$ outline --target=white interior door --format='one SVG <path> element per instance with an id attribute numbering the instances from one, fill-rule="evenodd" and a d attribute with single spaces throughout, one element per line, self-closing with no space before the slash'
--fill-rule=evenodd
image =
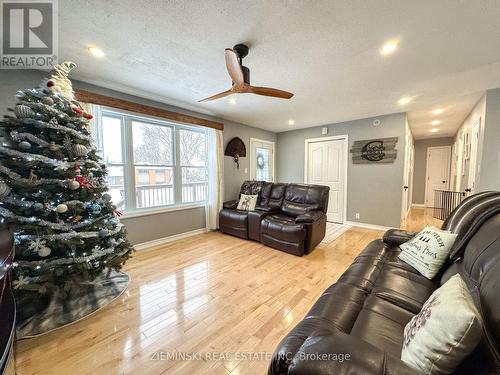
<path id="1" fill-rule="evenodd" d="M 267 141 L 251 138 L 250 141 L 250 177 L 252 180 L 267 181 L 274 181 L 274 142 Z"/>
<path id="2" fill-rule="evenodd" d="M 429 147 L 427 153 L 427 168 L 426 191 L 426 207 L 434 207 L 434 190 L 449 190 L 450 163 L 451 151 L 451 146 L 444 146 L 442 147 Z"/>
<path id="3" fill-rule="evenodd" d="M 413 147 L 412 136 L 408 128 L 406 135 L 406 140 L 404 160 L 403 186 L 401 219 L 403 221 L 407 218 L 411 205 L 412 176 L 413 172 Z"/>
<path id="4" fill-rule="evenodd" d="M 469 195 L 474 194 L 475 190 L 477 173 L 478 173 L 480 167 L 478 157 L 478 146 L 479 142 L 480 130 L 481 118 L 478 118 L 476 122 L 472 124 L 471 131 L 470 153 L 469 164 L 469 168 L 468 185 L 465 192 Z"/>
<path id="5" fill-rule="evenodd" d="M 345 191 L 346 153 L 346 139 L 330 140 L 307 142 L 306 157 L 307 157 L 306 166 L 306 183 L 330 186 L 329 197 L 329 201 L 327 213 L 327 220 L 331 222 L 344 223 Z"/>

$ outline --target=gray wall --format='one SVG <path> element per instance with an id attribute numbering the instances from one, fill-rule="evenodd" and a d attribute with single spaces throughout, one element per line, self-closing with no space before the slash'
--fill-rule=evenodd
<path id="1" fill-rule="evenodd" d="M 328 132 L 327 136 L 349 134 L 349 149 L 354 141 L 358 140 L 388 137 L 398 137 L 397 149 L 398 153 L 396 161 L 392 164 L 371 165 L 367 164 L 353 164 L 350 153 L 349 155 L 347 189 L 347 220 L 400 228 L 402 197 L 402 187 L 404 163 L 405 131 L 405 123 L 406 115 L 402 113 L 376 117 L 382 122 L 377 128 L 372 125 L 374 118 L 370 118 L 279 133 L 277 140 L 278 182 L 304 182 L 304 165 L 305 139 L 321 137 L 321 129 L 327 126 Z M 360 213 L 360 219 L 355 218 L 355 213 Z"/>
<path id="2" fill-rule="evenodd" d="M 425 187 L 427 155 L 427 147 L 451 146 L 455 140 L 451 137 L 447 137 L 445 138 L 436 138 L 419 140 L 415 140 L 414 145 L 415 149 L 414 160 L 414 168 L 413 191 L 412 203 L 417 204 L 425 204 Z"/>
<path id="3" fill-rule="evenodd" d="M 247 156 L 239 159 L 239 169 L 237 169 L 232 157 L 224 156 L 224 170 L 225 176 L 224 180 L 225 184 L 224 188 L 225 192 L 225 200 L 229 200 L 236 199 L 243 181 L 250 178 L 250 138 L 254 138 L 276 142 L 277 135 L 271 132 L 228 121 L 224 121 L 224 130 L 223 134 L 224 142 L 224 148 L 231 139 L 235 137 L 241 138 L 245 144 Z"/>
<path id="4" fill-rule="evenodd" d="M 479 153 L 481 160 L 479 173 L 478 171 L 477 191 L 495 190 L 500 192 L 500 88 L 496 89 L 488 90 L 486 94 L 486 105 L 485 118 L 484 135 L 482 138 L 482 149 Z"/>
<path id="5" fill-rule="evenodd" d="M 122 218 L 122 222 L 126 225 L 128 232 L 128 237 L 132 243 L 136 244 L 198 229 L 205 228 L 205 213 L 203 207 L 182 210 L 138 217 Z M 223 120 L 207 115 L 186 110 L 176 107 L 104 88 L 74 80 L 73 84 L 75 88 L 81 88 L 98 93 L 153 106 L 201 117 L 212 120 L 224 122 L 225 126 L 224 135 L 224 142 L 235 136 L 241 137 L 245 143 L 248 150 L 250 137 L 272 140 L 276 140 L 276 134 L 259 129 Z M 38 86 L 42 78 L 46 78 L 46 73 L 41 71 L 27 70 L 0 70 L 0 115 L 7 114 L 6 109 L 14 106 L 17 101 L 15 95 L 18 90 Z M 233 199 L 242 181 L 250 175 L 244 173 L 244 168 L 248 166 L 248 157 L 241 159 L 239 172 L 234 166 L 232 159 L 225 157 L 224 163 L 225 173 L 226 198 Z"/>

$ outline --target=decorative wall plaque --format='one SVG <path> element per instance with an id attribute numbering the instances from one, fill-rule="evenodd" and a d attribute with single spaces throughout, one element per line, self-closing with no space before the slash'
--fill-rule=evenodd
<path id="1" fill-rule="evenodd" d="M 351 149 L 353 164 L 362 164 L 385 163 L 393 163 L 397 156 L 397 151 L 395 147 L 399 137 L 392 137 L 390 138 L 382 138 L 376 139 L 355 141 Z"/>

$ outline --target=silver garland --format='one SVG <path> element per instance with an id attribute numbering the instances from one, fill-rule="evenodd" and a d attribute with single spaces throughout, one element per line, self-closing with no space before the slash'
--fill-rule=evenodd
<path id="1" fill-rule="evenodd" d="M 28 161 L 35 160 L 54 166 L 56 170 L 60 169 L 65 170 L 72 168 L 77 165 L 83 165 L 90 164 L 95 167 L 99 167 L 99 163 L 91 160 L 85 160 L 85 159 L 73 161 L 71 162 L 61 161 L 43 156 L 44 155 L 32 154 L 22 152 L 6 147 L 0 145 L 0 152 L 11 156 L 23 159 Z"/>
<path id="2" fill-rule="evenodd" d="M 24 261 L 20 260 L 15 263 L 14 268 L 20 267 L 31 268 L 47 268 L 64 265 L 79 264 L 89 262 L 96 259 L 115 252 L 115 248 L 119 245 L 125 241 L 122 238 L 117 241 L 115 240 L 113 245 L 105 249 L 101 249 L 98 245 L 93 249 L 91 254 L 87 256 L 66 258 L 59 258 L 50 260 L 32 261 Z M 130 250 L 126 248 L 122 252 L 115 254 L 120 257 Z"/>
<path id="3" fill-rule="evenodd" d="M 17 173 L 6 167 L 0 163 L 0 172 L 10 177 L 13 182 L 23 185 L 29 185 L 34 186 L 52 184 L 56 184 L 64 187 L 68 187 L 68 180 L 53 179 L 49 179 L 43 178 L 35 180 L 28 179 L 23 177 Z"/>
<path id="4" fill-rule="evenodd" d="M 32 109 L 36 112 L 43 112 L 48 113 L 54 117 L 58 116 L 68 122 L 74 126 L 80 125 L 87 125 L 88 121 L 83 118 L 74 118 L 63 112 L 50 106 L 40 102 L 35 102 L 24 100 L 20 98 L 22 103 Z M 76 119 L 77 124 L 73 124 L 73 123 Z"/>
<path id="5" fill-rule="evenodd" d="M 44 140 L 33 135 L 34 134 L 28 133 L 18 133 L 17 131 L 13 131 L 9 134 L 14 141 L 19 142 L 26 139 L 43 147 L 48 147 L 50 144 Z"/>
<path id="6" fill-rule="evenodd" d="M 53 123 L 48 123 L 41 120 L 37 120 L 29 118 L 23 118 L 22 121 L 26 124 L 34 125 L 36 127 L 43 127 L 52 129 L 69 133 L 70 134 L 77 138 L 91 142 L 93 141 L 91 137 L 87 136 L 76 130 L 60 125 Z"/>
<path id="7" fill-rule="evenodd" d="M 76 238 L 95 238 L 99 237 L 99 231 L 80 232 L 70 231 L 72 232 L 58 234 L 44 235 L 15 235 L 16 243 L 20 243 L 24 241 L 30 241 L 38 238 L 49 241 L 62 240 L 66 240 Z M 119 223 L 116 228 L 107 232 L 106 237 L 115 235 L 119 233 L 124 228 L 123 224 Z"/>
<path id="8" fill-rule="evenodd" d="M 85 220 L 82 222 L 77 224 L 55 223 L 34 217 L 26 218 L 28 217 L 20 216 L 15 214 L 11 211 L 3 207 L 0 207 L 0 216 L 17 220 L 18 222 L 36 224 L 43 226 L 48 227 L 55 230 L 59 230 L 70 231 L 76 229 L 85 227 L 91 225 L 95 222 L 102 219 L 104 217 L 100 217 L 92 220 Z M 108 217 L 112 216 L 112 214 L 107 214 Z"/>
<path id="9" fill-rule="evenodd" d="M 56 170 L 58 169 L 62 169 L 64 170 L 74 166 L 75 163 L 69 162 L 61 161 L 43 156 L 44 155 L 33 154 L 22 152 L 8 148 L 9 147 L 0 146 L 0 153 L 2 153 L 14 157 L 23 159 L 27 161 L 31 161 L 34 160 L 38 161 L 54 166 Z"/>

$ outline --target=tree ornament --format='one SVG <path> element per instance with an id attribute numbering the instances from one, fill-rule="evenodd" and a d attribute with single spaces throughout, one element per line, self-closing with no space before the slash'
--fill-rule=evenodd
<path id="1" fill-rule="evenodd" d="M 75 178 L 75 182 L 76 180 L 80 185 L 80 187 L 89 190 L 93 189 L 93 184 L 83 176 L 79 175 L 78 174 Z"/>
<path id="2" fill-rule="evenodd" d="M 29 150 L 31 148 L 31 144 L 30 143 L 26 141 L 23 141 L 19 143 L 18 146 L 21 150 Z"/>
<path id="3" fill-rule="evenodd" d="M 44 247 L 38 251 L 38 255 L 41 257 L 46 257 L 50 255 L 51 253 L 51 249 L 48 247 Z"/>
<path id="4" fill-rule="evenodd" d="M 105 192 L 102 196 L 102 199 L 107 202 L 110 202 L 112 198 L 110 194 L 106 193 Z"/>
<path id="5" fill-rule="evenodd" d="M 50 151 L 55 152 L 59 150 L 60 148 L 59 144 L 58 146 L 53 140 L 51 143 L 50 141 L 49 149 Z"/>
<path id="6" fill-rule="evenodd" d="M 109 231 L 106 229 L 101 229 L 98 233 L 99 238 L 103 238 L 109 235 Z"/>
<path id="7" fill-rule="evenodd" d="M 38 178 L 39 177 L 35 174 L 33 169 L 31 169 L 30 172 L 28 179 L 32 182 L 37 180 Z"/>
<path id="8" fill-rule="evenodd" d="M 82 115 L 84 114 L 84 111 L 79 107 L 73 107 L 72 110 L 76 113 Z"/>
<path id="9" fill-rule="evenodd" d="M 0 181 L 0 198 L 3 198 L 7 196 L 11 193 L 11 189 L 4 181 Z"/>
<path id="10" fill-rule="evenodd" d="M 32 207 L 34 208 L 32 209 L 39 210 L 43 210 L 44 206 L 42 203 L 36 202 L 38 203 L 34 203 Z"/>
<path id="11" fill-rule="evenodd" d="M 15 115 L 19 118 L 30 118 L 35 116 L 35 112 L 29 107 L 25 105 L 21 104 L 22 105 L 16 105 L 14 109 L 14 111 Z"/>
<path id="12" fill-rule="evenodd" d="M 54 104 L 54 100 L 50 97 L 48 96 L 41 98 L 41 102 L 46 105 L 51 106 Z"/>
<path id="13" fill-rule="evenodd" d="M 84 116 L 87 120 L 89 120 L 93 119 L 93 116 L 91 114 L 85 113 Z"/>
<path id="14" fill-rule="evenodd" d="M 81 144 L 77 144 L 73 145 L 73 152 L 75 155 L 79 157 L 83 157 L 87 155 L 88 151 L 87 147 Z"/>
<path id="15" fill-rule="evenodd" d="M 61 95 L 65 99 L 71 102 L 75 101 L 75 98 L 71 82 L 68 78 L 68 73 L 78 65 L 72 62 L 64 62 L 55 66 L 54 66 L 52 70 L 49 75 L 51 80 L 46 83 L 48 87 L 51 87 L 56 94 Z M 51 86 L 48 86 L 49 82 L 53 83 Z"/>
<path id="16" fill-rule="evenodd" d="M 99 204 L 95 203 L 94 203 L 89 206 L 89 207 L 92 212 L 92 213 L 96 214 L 100 213 L 102 208 L 101 207 Z"/>
<path id="17" fill-rule="evenodd" d="M 68 185 L 71 190 L 76 190 L 80 188 L 80 183 L 78 181 L 74 180 L 73 180 L 71 181 L 70 181 Z"/>
<path id="18" fill-rule="evenodd" d="M 54 86 L 56 84 L 51 80 L 49 80 L 46 82 L 46 86 L 50 88 Z"/>
<path id="19" fill-rule="evenodd" d="M 65 204 L 59 204 L 56 208 L 56 212 L 61 214 L 67 212 L 68 210 L 68 206 Z"/>
<path id="20" fill-rule="evenodd" d="M 36 238 L 28 244 L 28 250 L 29 250 L 35 253 L 38 253 L 39 256 L 44 257 L 45 257 L 51 254 L 51 249 L 46 245 L 46 241 L 39 238 Z"/>

